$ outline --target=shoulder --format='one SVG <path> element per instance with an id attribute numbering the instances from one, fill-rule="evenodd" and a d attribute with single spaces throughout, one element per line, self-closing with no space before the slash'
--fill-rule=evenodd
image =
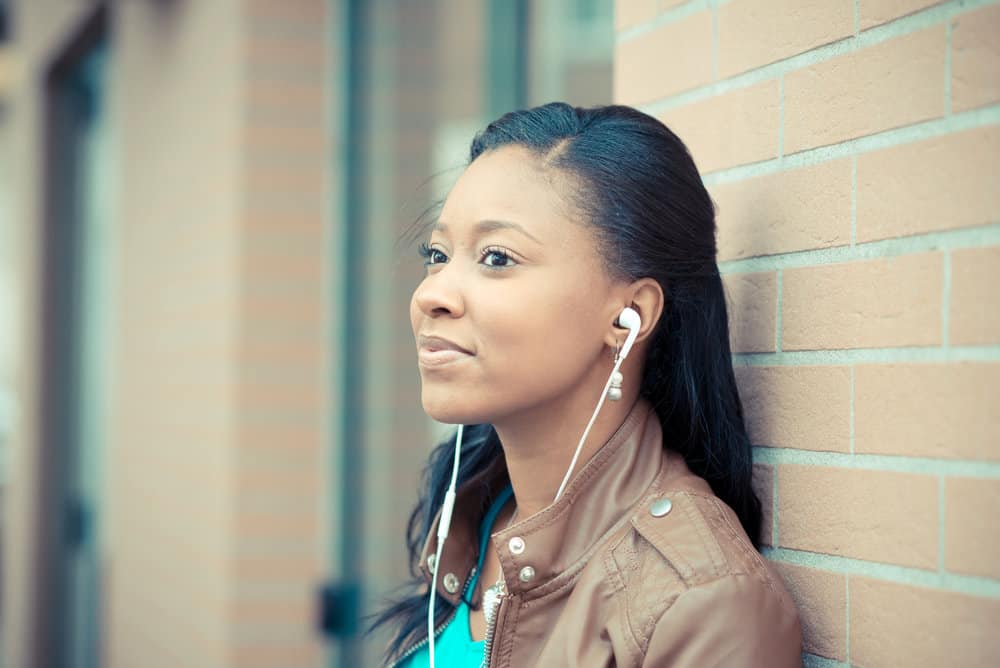
<path id="1" fill-rule="evenodd" d="M 651 495 L 635 511 L 631 520 L 633 528 L 664 563 L 675 571 L 686 587 L 697 586 L 728 575 L 745 575 L 758 578 L 764 586 L 774 585 L 774 579 L 764 560 L 751 543 L 734 512 L 710 491 L 683 489 L 668 489 Z"/>
<path id="2" fill-rule="evenodd" d="M 758 658 L 768 665 L 787 665 L 775 655 L 787 656 L 793 665 L 800 660 L 801 642 L 798 612 L 779 577 L 753 546 L 732 510 L 713 494 L 703 479 L 688 475 L 684 484 L 666 486 L 647 495 L 637 506 L 630 519 L 630 527 L 611 548 L 607 562 L 627 613 L 627 624 L 639 655 L 675 665 L 688 665 L 687 651 L 720 651 L 732 643 L 744 665 L 757 665 Z M 699 653 L 690 665 L 711 665 L 712 657 Z"/>

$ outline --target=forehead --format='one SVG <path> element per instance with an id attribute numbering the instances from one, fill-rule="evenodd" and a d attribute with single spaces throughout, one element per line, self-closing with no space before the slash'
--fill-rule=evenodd
<path id="1" fill-rule="evenodd" d="M 441 210 L 440 219 L 451 228 L 469 226 L 484 220 L 508 220 L 519 224 L 542 238 L 566 233 L 564 226 L 571 224 L 580 217 L 570 199 L 569 177 L 544 168 L 538 156 L 527 149 L 519 146 L 506 146 L 480 155 L 462 174 L 449 194 Z"/>

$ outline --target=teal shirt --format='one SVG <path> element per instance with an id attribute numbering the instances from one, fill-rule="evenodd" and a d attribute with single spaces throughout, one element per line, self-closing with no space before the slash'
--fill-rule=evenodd
<path id="1" fill-rule="evenodd" d="M 460 601 L 452 618 L 435 640 L 435 666 L 456 667 L 472 667 L 477 668 L 482 664 L 485 645 L 485 640 L 475 642 L 471 636 L 468 606 L 464 601 Z M 509 484 L 498 496 L 488 510 L 480 527 L 480 547 L 476 572 L 468 586 L 467 592 L 473 590 L 482 567 L 491 530 L 496 517 L 514 492 Z M 399 668 L 423 668 L 429 666 L 429 647 L 425 645 L 401 664 Z"/>

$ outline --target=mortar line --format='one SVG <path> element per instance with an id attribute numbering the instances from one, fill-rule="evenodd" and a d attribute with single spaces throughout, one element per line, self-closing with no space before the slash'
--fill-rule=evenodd
<path id="1" fill-rule="evenodd" d="M 733 353 L 732 358 L 733 367 L 769 366 L 826 365 L 908 363 L 932 363 L 962 361 L 971 362 L 1000 362 L 1000 344 L 976 346 L 953 346 L 946 349 L 936 346 L 908 346 L 872 348 L 816 350 L 795 350 L 778 353 Z"/>
<path id="2" fill-rule="evenodd" d="M 914 235 L 869 241 L 856 244 L 798 250 L 749 257 L 722 260 L 717 263 L 721 274 L 752 273 L 772 270 L 869 260 L 920 253 L 945 251 L 957 249 L 1000 245 L 1000 222 L 949 230 L 931 231 Z"/>
<path id="3" fill-rule="evenodd" d="M 847 664 L 827 657 L 803 651 L 802 656 L 802 664 L 803 668 L 852 668 Z"/>
<path id="4" fill-rule="evenodd" d="M 851 557 L 828 554 L 806 550 L 780 547 L 782 548 L 761 548 L 762 555 L 772 561 L 792 564 L 835 573 L 869 578 L 891 583 L 963 594 L 974 597 L 995 599 L 1000 598 L 1000 580 L 979 576 L 958 574 L 874 561 Z"/>
<path id="5" fill-rule="evenodd" d="M 658 8 L 656 15 L 652 20 L 619 31 L 615 36 L 615 41 L 617 45 L 639 38 L 666 25 L 679 22 L 701 11 L 710 9 L 712 3 L 708 0 L 693 0 L 663 11 Z"/>
<path id="6" fill-rule="evenodd" d="M 837 143 L 809 148 L 790 155 L 784 155 L 780 160 L 776 157 L 745 164 L 730 166 L 703 173 L 702 178 L 706 185 L 720 184 L 807 166 L 932 139 L 1000 123 L 1000 103 L 914 123 L 903 127 L 890 128 L 868 135 L 847 139 Z"/>
<path id="7" fill-rule="evenodd" d="M 785 464 L 804 465 L 819 467 L 912 474 L 931 476 L 965 477 L 989 480 L 1000 480 L 1000 460 L 977 460 L 941 457 L 819 451 L 761 445 L 754 445 L 752 451 L 752 461 L 756 464 L 765 464 L 775 467 Z"/>

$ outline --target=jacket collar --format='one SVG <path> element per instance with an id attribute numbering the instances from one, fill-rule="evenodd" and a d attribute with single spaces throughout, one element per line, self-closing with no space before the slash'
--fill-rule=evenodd
<path id="1" fill-rule="evenodd" d="M 574 476 L 558 500 L 535 514 L 491 535 L 492 546 L 498 553 L 508 593 L 529 598 L 540 596 L 572 580 L 605 537 L 629 519 L 630 512 L 657 477 L 664 462 L 676 460 L 663 457 L 662 435 L 658 418 L 647 400 L 640 398 L 635 403 L 620 427 Z M 509 482 L 505 461 L 499 457 L 491 466 L 458 489 L 450 534 L 444 546 L 437 583 L 439 595 L 457 606 L 478 555 L 477 531 L 484 511 L 482 500 L 484 484 L 494 493 Z M 419 565 L 426 582 L 432 581 L 427 559 L 436 552 L 436 529 L 440 514 L 439 510 L 423 547 Z M 446 577 L 454 589 L 455 580 L 461 584 L 455 591 L 447 591 Z"/>

